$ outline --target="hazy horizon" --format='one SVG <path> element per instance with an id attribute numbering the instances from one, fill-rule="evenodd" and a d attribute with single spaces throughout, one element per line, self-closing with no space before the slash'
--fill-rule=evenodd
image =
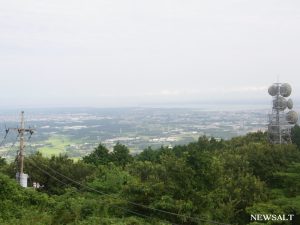
<path id="1" fill-rule="evenodd" d="M 54 0 L 49 2 L 12 0 L 2 3 L 0 11 L 0 72 L 0 108 L 88 107 L 143 107 L 151 105 L 232 104 L 270 104 L 271 98 L 267 93 L 268 86 L 277 81 L 291 83 L 293 90 L 291 97 L 297 105 L 300 100 L 300 68 L 299 64 L 300 40 L 300 1 L 262 1 L 254 0 L 250 1 L 228 0 L 199 1 L 157 0 L 148 2 L 131 0 L 101 1 L 92 0 L 86 3 L 80 1 Z"/>
<path id="2" fill-rule="evenodd" d="M 246 108 L 249 109 L 260 109 L 264 108 L 267 109 L 271 108 L 271 103 L 272 99 L 267 102 L 262 101 L 254 102 L 248 101 L 250 102 L 241 102 L 237 101 L 233 102 L 220 101 L 210 102 L 178 102 L 158 103 L 152 102 L 154 103 L 133 104 L 105 105 L 101 106 L 85 105 L 58 105 L 60 104 L 54 105 L 27 105 L 5 106 L 0 106 L 0 110 L 7 110 L 11 111 L 20 110 L 25 110 L 56 109 L 80 109 L 78 110 L 85 109 L 112 109 L 141 108 L 141 109 L 145 108 L 170 108 L 201 109 L 209 109 L 218 108 L 221 110 L 222 108 L 227 109 L 233 108 L 242 109 Z M 294 104 L 297 104 L 298 101 L 294 101 Z"/>

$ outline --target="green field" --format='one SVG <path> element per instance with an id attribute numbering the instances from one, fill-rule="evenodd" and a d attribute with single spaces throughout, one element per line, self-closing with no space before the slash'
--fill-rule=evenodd
<path id="1" fill-rule="evenodd" d="M 45 156 L 47 157 L 51 157 L 53 155 L 57 155 L 61 154 L 66 153 L 66 147 L 71 144 L 71 142 L 68 138 L 62 137 L 52 136 L 46 141 L 45 146 L 37 149 L 37 150 Z"/>

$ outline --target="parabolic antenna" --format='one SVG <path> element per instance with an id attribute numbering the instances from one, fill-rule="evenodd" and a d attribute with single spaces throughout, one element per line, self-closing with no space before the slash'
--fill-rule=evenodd
<path id="1" fill-rule="evenodd" d="M 296 124 L 298 120 L 298 116 L 297 112 L 293 111 L 289 111 L 286 115 L 286 119 L 288 122 L 288 123 L 292 124 Z"/>
<path id="2" fill-rule="evenodd" d="M 278 94 L 278 86 L 277 86 L 275 84 L 271 85 L 268 89 L 268 93 L 272 96 L 274 96 Z"/>
<path id="3" fill-rule="evenodd" d="M 287 107 L 287 100 L 283 97 L 279 96 L 279 97 L 273 100 L 273 108 L 276 109 L 281 110 L 285 110 Z"/>
<path id="4" fill-rule="evenodd" d="M 292 88 L 291 87 L 288 83 L 285 83 L 281 85 L 280 89 L 280 93 L 283 97 L 287 97 L 290 96 L 291 92 L 292 92 Z"/>
<path id="5" fill-rule="evenodd" d="M 293 107 L 293 103 L 292 99 L 288 99 L 287 103 L 287 107 L 290 109 L 294 108 Z"/>

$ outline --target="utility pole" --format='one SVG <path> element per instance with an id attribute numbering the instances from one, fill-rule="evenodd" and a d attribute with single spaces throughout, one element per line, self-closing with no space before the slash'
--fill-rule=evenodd
<path id="1" fill-rule="evenodd" d="M 27 187 L 27 182 L 28 176 L 29 175 L 24 173 L 24 154 L 25 144 L 24 137 L 25 133 L 29 133 L 31 137 L 35 130 L 30 128 L 28 129 L 25 128 L 24 115 L 24 111 L 22 111 L 20 117 L 21 115 L 20 122 L 20 128 L 9 128 L 9 130 L 13 130 L 18 132 L 19 139 L 20 143 L 19 148 L 19 153 L 17 157 L 18 159 L 19 170 L 16 175 L 16 178 L 22 187 Z"/>

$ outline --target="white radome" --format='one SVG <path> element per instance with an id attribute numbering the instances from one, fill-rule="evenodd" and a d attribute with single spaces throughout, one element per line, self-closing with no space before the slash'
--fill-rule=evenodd
<path id="1" fill-rule="evenodd" d="M 292 109 L 293 107 L 293 103 L 292 99 L 288 99 L 287 104 L 288 109 Z"/>
<path id="2" fill-rule="evenodd" d="M 275 109 L 284 110 L 287 108 L 287 100 L 283 97 L 279 96 L 278 99 L 274 99 L 273 102 L 273 106 Z"/>
<path id="3" fill-rule="evenodd" d="M 291 95 L 292 89 L 291 85 L 287 83 L 285 83 L 281 85 L 280 89 L 280 93 L 283 97 L 287 97 Z"/>
<path id="4" fill-rule="evenodd" d="M 288 122 L 288 123 L 292 124 L 296 124 L 298 120 L 298 113 L 292 110 L 293 111 L 289 111 L 286 115 L 286 119 Z"/>
<path id="5" fill-rule="evenodd" d="M 278 87 L 274 84 L 272 85 L 268 88 L 268 93 L 272 96 L 274 96 L 278 94 Z"/>

